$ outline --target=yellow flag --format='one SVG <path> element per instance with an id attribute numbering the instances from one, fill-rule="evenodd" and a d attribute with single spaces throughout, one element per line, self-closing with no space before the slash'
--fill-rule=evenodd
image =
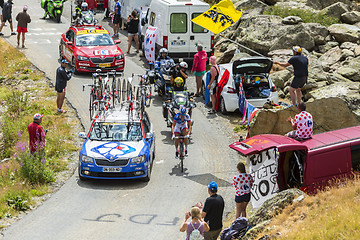
<path id="1" fill-rule="evenodd" d="M 203 27 L 216 34 L 221 32 L 239 20 L 242 14 L 242 9 L 241 11 L 237 11 L 234 6 L 231 0 L 224 0 L 213 6 L 210 9 L 192 20 L 195 23 Z"/>

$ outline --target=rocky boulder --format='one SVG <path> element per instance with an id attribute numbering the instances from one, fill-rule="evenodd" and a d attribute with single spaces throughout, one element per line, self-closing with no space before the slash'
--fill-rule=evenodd
<path id="1" fill-rule="evenodd" d="M 356 24 L 354 23 L 360 22 L 360 12 L 356 11 L 350 11 L 352 12 L 347 12 L 342 14 L 341 17 L 342 22 L 349 24 Z"/>
<path id="2" fill-rule="evenodd" d="M 272 80 L 276 87 L 281 89 L 281 90 L 285 87 L 285 83 L 294 75 L 288 70 L 281 70 L 283 71 L 279 71 L 271 73 L 270 76 Z"/>
<path id="3" fill-rule="evenodd" d="M 341 15 L 349 11 L 349 10 L 345 4 L 341 2 L 337 2 L 321 10 L 320 13 L 325 15 L 332 16 L 340 20 L 341 19 Z"/>
<path id="4" fill-rule="evenodd" d="M 241 0 L 239 1 L 234 3 L 235 8 L 236 8 L 239 12 L 242 8 L 243 12 L 242 18 L 249 16 L 254 16 L 263 14 L 264 10 L 268 7 L 268 5 L 261 1 L 257 0 Z"/>
<path id="5" fill-rule="evenodd" d="M 298 24 L 299 23 L 304 21 L 299 17 L 295 16 L 289 16 L 284 18 L 283 17 L 282 22 L 283 24 L 292 25 Z"/>
<path id="6" fill-rule="evenodd" d="M 321 63 L 323 70 L 327 72 L 329 71 L 331 66 L 340 61 L 342 56 L 342 52 L 340 48 L 338 47 L 334 47 L 328 51 L 323 55 L 319 58 L 319 60 Z"/>
<path id="7" fill-rule="evenodd" d="M 339 2 L 345 3 L 347 7 L 348 6 L 352 6 L 350 7 L 353 8 L 352 3 L 355 1 L 351 0 L 340 0 L 342 1 L 336 0 L 307 0 L 306 3 L 306 5 L 311 7 L 315 9 L 323 9 Z"/>
<path id="8" fill-rule="evenodd" d="M 288 189 L 283 191 L 282 191 L 277 194 L 272 198 L 265 201 L 261 207 L 249 218 L 249 222 L 252 227 L 245 235 L 245 236 L 241 238 L 242 240 L 253 239 L 257 236 L 257 234 L 263 231 L 270 222 L 272 218 L 279 214 L 289 205 L 291 205 L 296 202 L 302 201 L 307 195 L 303 192 L 298 189 Z"/>
<path id="9" fill-rule="evenodd" d="M 328 29 L 330 33 L 336 40 L 337 41 L 341 43 L 346 42 L 352 42 L 356 43 L 359 40 L 360 36 L 360 28 L 357 27 L 353 25 L 345 24 L 334 24 L 330 26 L 329 25 Z"/>
<path id="10" fill-rule="evenodd" d="M 333 91 L 337 90 L 340 96 L 341 95 L 349 93 L 348 88 L 342 87 L 336 84 L 332 84 L 333 87 L 330 89 L 326 89 L 330 86 L 323 87 L 310 92 L 315 100 L 311 102 L 307 102 L 307 111 L 312 114 L 314 121 L 314 134 L 358 125 L 360 122 L 352 111 L 348 107 L 349 103 L 340 98 L 336 97 L 324 98 L 328 95 L 332 95 L 332 89 Z M 278 134 L 283 135 L 292 130 L 291 125 L 285 121 L 290 116 L 294 117 L 298 112 L 296 107 L 287 108 L 278 110 L 267 110 L 263 109 L 259 111 L 256 116 L 251 122 L 249 132 L 250 136 L 254 136 L 260 134 Z M 334 114 L 336 114 L 336 121 L 334 121 Z M 322 98 L 317 98 L 321 96 Z"/>

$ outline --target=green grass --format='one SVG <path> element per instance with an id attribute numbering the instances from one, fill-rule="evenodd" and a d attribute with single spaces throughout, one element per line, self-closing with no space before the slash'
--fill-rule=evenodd
<path id="1" fill-rule="evenodd" d="M 274 7 L 270 7 L 264 11 L 263 15 L 275 15 L 279 16 L 283 18 L 289 16 L 297 16 L 301 18 L 304 22 L 305 23 L 319 23 L 327 27 L 333 24 L 340 23 L 339 19 L 326 15 L 319 13 L 314 13 L 310 11 L 294 8 L 287 8 L 279 6 L 272 6 Z"/>
<path id="2" fill-rule="evenodd" d="M 72 129 L 80 124 L 79 120 L 69 115 L 58 115 L 56 109 L 56 95 L 54 89 L 49 87 L 48 83 L 39 80 L 44 79 L 44 74 L 36 69 L 24 55 L 8 44 L 4 40 L 0 39 L 0 133 L 0 159 L 8 159 L 7 161 L 0 163 L 0 218 L 15 216 L 18 212 L 27 210 L 33 203 L 32 198 L 44 195 L 50 191 L 48 184 L 55 181 L 56 173 L 65 170 L 68 165 L 68 155 L 79 150 L 76 146 L 77 136 Z M 36 113 L 44 114 L 41 126 L 48 131 L 46 135 L 46 146 L 44 150 L 44 157 L 39 155 L 35 157 L 29 154 L 27 125 L 32 121 L 32 116 Z"/>

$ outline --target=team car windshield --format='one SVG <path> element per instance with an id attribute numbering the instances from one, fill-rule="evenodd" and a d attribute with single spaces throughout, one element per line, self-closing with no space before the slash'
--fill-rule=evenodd
<path id="1" fill-rule="evenodd" d="M 110 36 L 109 34 L 80 34 L 82 35 L 77 35 L 76 42 L 76 46 L 108 46 L 113 45 L 115 44 L 113 40 Z"/>
<path id="2" fill-rule="evenodd" d="M 115 123 L 95 122 L 92 128 L 89 136 L 90 140 L 101 141 L 140 141 L 142 138 L 142 134 L 141 127 L 140 123 Z"/>

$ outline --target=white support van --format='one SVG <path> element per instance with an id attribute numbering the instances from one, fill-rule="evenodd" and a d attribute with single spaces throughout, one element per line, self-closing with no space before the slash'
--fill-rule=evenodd
<path id="1" fill-rule="evenodd" d="M 214 37 L 213 33 L 190 21 L 210 8 L 209 4 L 206 3 L 199 0 L 152 0 L 145 16 L 141 21 L 142 29 L 142 44 L 148 26 L 153 26 L 158 28 L 158 36 L 156 42 L 156 53 L 163 47 L 168 49 L 169 56 L 175 59 L 193 60 L 193 55 L 197 53 L 197 44 L 202 44 L 204 49 L 209 55 L 213 52 L 214 42 Z"/>

